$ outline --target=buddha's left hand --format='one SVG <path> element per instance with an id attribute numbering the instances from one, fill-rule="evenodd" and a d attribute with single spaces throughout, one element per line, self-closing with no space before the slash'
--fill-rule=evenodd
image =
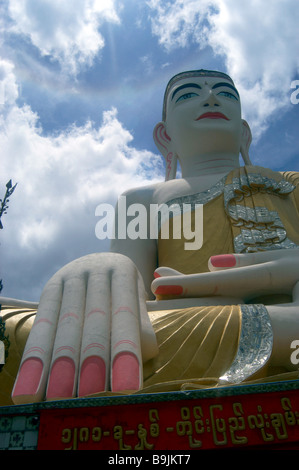
<path id="1" fill-rule="evenodd" d="M 233 254 L 213 256 L 209 261 L 210 272 L 199 274 L 185 275 L 169 268 L 159 267 L 154 274 L 156 278 L 152 284 L 152 291 L 157 295 L 170 295 L 174 298 L 190 298 L 213 297 L 217 306 L 217 297 L 226 297 L 241 299 L 245 303 L 255 302 L 256 298 L 260 296 L 269 296 L 269 304 L 265 304 L 271 320 L 273 335 L 273 346 L 269 365 L 282 368 L 286 371 L 297 371 L 298 365 L 291 360 L 293 349 L 299 342 L 299 249 L 290 249 L 246 254 Z M 285 303 L 275 304 L 275 297 L 270 297 L 274 294 L 287 294 L 291 299 Z"/>
<path id="2" fill-rule="evenodd" d="M 245 254 L 232 254 L 212 256 L 209 261 L 210 272 L 205 273 L 185 275 L 169 268 L 158 268 L 155 273 L 156 278 L 152 284 L 152 292 L 157 295 L 174 295 L 180 297 L 199 297 L 222 296 L 238 297 L 245 302 L 260 296 L 275 294 L 285 294 L 292 295 L 292 291 L 299 278 L 299 249 L 285 249 Z"/>

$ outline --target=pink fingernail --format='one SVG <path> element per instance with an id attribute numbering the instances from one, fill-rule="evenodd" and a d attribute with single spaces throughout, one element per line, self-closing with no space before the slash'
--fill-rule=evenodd
<path id="1" fill-rule="evenodd" d="M 81 368 L 79 389 L 78 396 L 85 396 L 91 394 L 100 392 L 105 391 L 106 379 L 106 368 L 104 360 L 101 358 L 96 356 L 92 356 L 85 359 Z"/>
<path id="2" fill-rule="evenodd" d="M 122 352 L 117 355 L 114 360 L 112 370 L 112 391 L 137 390 L 140 388 L 140 381 L 139 362 L 137 358 L 134 354 L 127 352 Z"/>
<path id="3" fill-rule="evenodd" d="M 236 259 L 234 255 L 227 254 L 229 255 L 219 255 L 213 256 L 210 258 L 211 264 L 215 267 L 232 267 L 236 265 Z"/>
<path id="4" fill-rule="evenodd" d="M 47 390 L 47 399 L 60 398 L 72 398 L 74 389 L 75 367 L 73 360 L 67 357 L 59 357 L 54 363 L 51 370 L 49 382 Z"/>
<path id="5" fill-rule="evenodd" d="M 40 381 L 42 374 L 43 369 L 43 365 L 42 361 L 38 358 L 32 358 L 26 360 L 22 365 L 19 373 L 17 379 L 16 383 L 13 390 L 13 396 L 24 395 L 33 395 L 37 392 Z"/>
<path id="6" fill-rule="evenodd" d="M 176 285 L 167 285 L 163 286 L 160 286 L 156 289 L 155 294 L 158 295 L 179 295 L 183 293 L 183 289 L 182 286 Z"/>

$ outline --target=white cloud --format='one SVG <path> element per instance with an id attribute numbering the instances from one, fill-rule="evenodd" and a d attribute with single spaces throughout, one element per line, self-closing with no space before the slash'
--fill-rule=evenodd
<path id="1" fill-rule="evenodd" d="M 2 60 L 0 58 L 0 106 L 9 105 L 14 103 L 18 96 L 18 88 L 17 84 L 15 80 L 14 71 L 14 67 L 12 63 L 8 61 Z"/>
<path id="2" fill-rule="evenodd" d="M 200 2 L 196 0 L 179 0 L 163 2 L 156 0 L 150 0 L 148 4 L 152 11 L 152 25 L 153 33 L 158 36 L 161 44 L 169 51 L 179 47 L 185 47 L 191 42 L 197 44 L 201 49 L 210 44 L 216 54 L 225 57 L 227 70 L 237 84 L 241 94 L 244 113 L 252 126 L 254 136 L 258 137 L 267 126 L 269 117 L 276 111 L 281 109 L 290 104 L 290 87 L 292 79 L 299 69 L 298 50 L 299 45 L 298 32 L 298 23 L 299 17 L 298 2 L 294 0 L 272 0 L 271 3 L 258 0 L 241 3 L 235 0 L 204 0 Z M 199 64 L 199 68 L 204 68 L 205 64 Z"/>
<path id="3" fill-rule="evenodd" d="M 116 0 L 70 0 L 65 1 L 55 0 L 9 0 L 9 13 L 14 22 L 11 30 L 28 38 L 34 46 L 38 48 L 41 54 L 59 62 L 65 72 L 76 75 L 84 65 L 90 66 L 99 52 L 104 46 L 104 40 L 98 29 L 104 21 L 116 23 L 120 22 L 116 8 L 120 9 L 120 5 L 116 5 Z"/>
<path id="4" fill-rule="evenodd" d="M 153 33 L 159 37 L 159 42 L 169 51 L 176 47 L 187 47 L 189 40 L 198 42 L 203 40 L 206 29 L 202 28 L 204 20 L 209 12 L 211 2 L 208 0 L 197 1 L 199 0 L 179 0 L 162 2 L 159 0 L 149 0 L 148 5 L 153 10 L 152 23 L 152 27 Z"/>
<path id="5" fill-rule="evenodd" d="M 107 242 L 103 244 L 96 239 L 95 228 L 97 221 L 95 210 L 99 203 L 109 203 L 114 205 L 120 193 L 130 188 L 161 180 L 162 158 L 146 150 L 138 150 L 134 148 L 132 135 L 118 119 L 117 110 L 113 108 L 104 112 L 101 125 L 96 128 L 92 122 L 87 122 L 82 126 L 73 126 L 55 135 L 45 136 L 39 122 L 39 116 L 27 105 L 20 107 L 13 103 L 11 91 L 11 98 L 2 109 L 2 119 L 0 123 L 0 144 L 2 155 L 0 188 L 1 194 L 5 189 L 5 184 L 9 179 L 18 184 L 10 200 L 7 215 L 3 216 L 2 221 L 4 228 L 1 232 L 1 270 L 0 274 L 7 288 L 2 295 L 28 297 L 31 286 L 42 288 L 39 284 L 46 282 L 50 274 L 67 262 L 91 251 L 106 251 L 110 246 Z M 0 69 L 6 71 L 5 80 L 10 77 L 12 91 L 18 88 L 9 62 L 1 62 Z M 29 270 L 28 276 L 24 279 L 25 269 Z"/>

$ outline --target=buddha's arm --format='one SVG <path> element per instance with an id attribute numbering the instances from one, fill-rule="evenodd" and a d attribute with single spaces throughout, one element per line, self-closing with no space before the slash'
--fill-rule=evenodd
<path id="1" fill-rule="evenodd" d="M 127 225 L 138 218 L 138 223 L 143 224 L 142 231 L 144 238 L 133 238 L 135 232 L 128 230 L 125 238 L 118 238 L 119 229 L 123 229 L 123 227 L 119 227 L 118 222 L 123 223 L 124 219 L 123 214 L 119 215 L 119 206 L 116 207 L 116 214 L 115 221 L 116 225 L 115 230 L 116 237 L 111 242 L 111 252 L 118 253 L 126 256 L 132 260 L 136 266 L 142 277 L 147 295 L 149 299 L 154 297 L 151 291 L 151 283 L 153 279 L 153 275 L 158 265 L 157 254 L 157 240 L 151 236 L 150 232 L 152 221 L 150 215 L 150 209 L 152 198 L 152 187 L 144 187 L 139 189 L 129 191 L 123 195 L 126 199 L 126 209 L 131 209 L 134 214 L 126 217 Z M 139 225 L 138 229 L 141 233 L 141 228 Z M 138 208 L 141 211 L 138 213 Z"/>

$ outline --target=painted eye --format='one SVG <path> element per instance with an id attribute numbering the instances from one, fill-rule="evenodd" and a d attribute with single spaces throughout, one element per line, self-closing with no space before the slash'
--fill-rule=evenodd
<path id="1" fill-rule="evenodd" d="M 219 92 L 218 95 L 225 96 L 225 97 L 233 99 L 238 101 L 238 99 L 235 95 L 231 93 L 226 91 L 221 91 L 223 92 Z"/>
<path id="2" fill-rule="evenodd" d="M 179 97 L 176 101 L 177 102 L 184 100 L 186 100 L 194 97 L 195 96 L 200 96 L 196 93 L 190 92 L 188 93 L 186 93 Z"/>

